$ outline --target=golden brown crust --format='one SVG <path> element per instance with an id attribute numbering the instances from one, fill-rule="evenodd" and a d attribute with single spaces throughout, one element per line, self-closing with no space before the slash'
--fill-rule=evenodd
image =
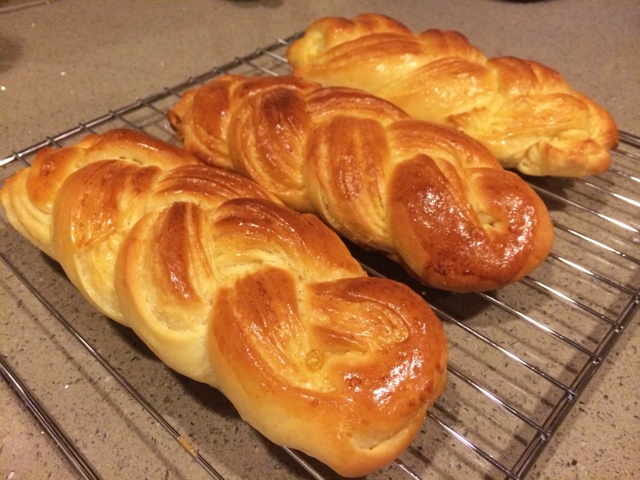
<path id="1" fill-rule="evenodd" d="M 214 385 L 230 398 L 242 416 L 273 442 L 298 449 L 318 458 L 343 475 L 360 476 L 382 467 L 399 455 L 418 432 L 428 408 L 443 391 L 446 375 L 447 345 L 443 327 L 423 299 L 406 286 L 389 280 L 369 278 L 335 233 L 314 216 L 294 212 L 257 184 L 230 172 L 205 165 L 186 152 L 136 132 L 119 130 L 87 137 L 75 146 L 39 151 L 32 166 L 18 172 L 0 189 L 0 196 L 11 223 L 58 261 L 85 297 L 101 311 L 130 328 L 170 367 L 193 379 Z"/>
<path id="2" fill-rule="evenodd" d="M 415 34 L 395 20 L 376 14 L 362 14 L 352 20 L 332 17 L 323 18 L 310 25 L 304 36 L 293 43 L 286 54 L 296 76 L 318 82 L 325 86 L 342 86 L 361 89 L 386 99 L 401 107 L 415 118 L 445 124 L 461 130 L 482 142 L 508 168 L 514 168 L 526 174 L 577 177 L 601 173 L 610 167 L 610 150 L 618 144 L 618 132 L 614 121 L 602 107 L 570 87 L 557 71 L 533 61 L 509 57 L 486 58 L 459 32 L 432 29 Z"/>
<path id="3" fill-rule="evenodd" d="M 216 301 L 221 318 L 209 332 L 213 364 L 222 359 L 220 383 L 245 419 L 272 432 L 277 443 L 288 441 L 293 448 L 301 448 L 312 437 L 313 441 L 328 446 L 325 453 L 340 463 L 339 473 L 345 476 L 358 476 L 369 470 L 371 461 L 383 466 L 397 456 L 396 443 L 408 444 L 421 427 L 426 409 L 444 388 L 443 368 L 447 352 L 438 346 L 444 341 L 440 330 L 429 318 L 416 314 L 416 300 L 402 285 L 371 278 L 361 281 L 350 279 L 312 284 L 299 293 L 303 300 L 299 305 L 291 303 L 297 283 L 287 271 L 271 269 L 244 278 L 234 291 L 224 290 Z M 308 429 L 295 429 L 296 418 L 309 419 Z M 418 342 L 425 334 L 435 343 L 429 346 Z M 306 307 L 318 313 L 313 317 L 303 314 Z M 375 323 L 362 317 L 362 311 L 369 312 Z M 238 365 L 235 369 L 227 363 L 232 359 Z M 256 298 L 255 303 L 245 302 L 244 298 Z M 332 459 L 319 456 L 327 464 Z M 425 375 L 436 381 L 424 381 Z M 259 355 L 267 350 L 270 356 Z"/>
<path id="4" fill-rule="evenodd" d="M 494 156 L 478 142 L 454 129 L 412 119 L 393 104 L 360 91 L 344 88 L 322 88 L 317 84 L 290 77 L 247 78 L 224 76 L 186 94 L 168 114 L 171 124 L 183 139 L 186 147 L 205 162 L 238 171 L 265 187 L 294 209 L 317 213 L 336 230 L 358 244 L 381 251 L 401 261 L 426 283 L 436 287 L 454 291 L 486 290 L 501 287 L 522 278 L 546 258 L 552 246 L 552 226 L 544 203 L 522 179 L 504 170 Z"/>

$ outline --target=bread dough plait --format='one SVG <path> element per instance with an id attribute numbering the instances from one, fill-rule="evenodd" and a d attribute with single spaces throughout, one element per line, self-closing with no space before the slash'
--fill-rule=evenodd
<path id="1" fill-rule="evenodd" d="M 610 167 L 610 150 L 618 144 L 618 133 L 615 123 L 606 110 L 582 94 L 572 89 L 558 72 L 537 62 L 508 56 L 487 58 L 459 32 L 432 29 L 416 34 L 395 20 L 380 14 L 362 14 L 352 20 L 334 17 L 320 19 L 309 26 L 304 35 L 289 47 L 287 57 L 292 66 L 294 75 L 318 82 L 325 86 L 343 86 L 359 88 L 388 100 L 401 107 L 415 118 L 443 124 L 459 129 L 482 142 L 508 168 L 513 168 L 525 174 L 576 177 L 602 173 Z"/>
<path id="2" fill-rule="evenodd" d="M 259 186 L 239 176 L 203 164 L 184 151 L 134 131 L 116 130 L 99 135 L 90 135 L 76 145 L 39 151 L 31 167 L 20 170 L 0 189 L 0 199 L 12 224 L 27 238 L 62 265 L 72 282 L 99 310 L 132 329 L 168 365 L 188 377 L 211 384 L 226 394 L 243 418 L 271 440 L 316 457 L 344 476 L 360 476 L 382 467 L 401 453 L 421 428 L 427 409 L 443 391 L 446 374 L 447 346 L 443 327 L 423 299 L 404 285 L 390 280 L 367 277 L 337 236 L 316 217 L 293 212 Z"/>
<path id="3" fill-rule="evenodd" d="M 399 261 L 424 282 L 434 287 L 457 292 L 496 289 L 521 279 L 545 259 L 552 246 L 552 225 L 544 203 L 518 175 L 508 171 L 479 143 L 457 130 L 413 119 L 391 103 L 360 91 L 344 88 L 322 88 L 317 83 L 293 77 L 254 77 L 222 76 L 198 88 L 185 92 L 178 103 L 168 113 L 169 121 L 183 140 L 185 148 L 207 163 L 240 172 L 272 192 L 294 209 L 316 213 L 341 234 L 364 247 L 380 251 Z"/>

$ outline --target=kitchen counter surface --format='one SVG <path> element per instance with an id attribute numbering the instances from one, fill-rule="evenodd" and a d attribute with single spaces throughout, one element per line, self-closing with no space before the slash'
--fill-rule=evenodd
<path id="1" fill-rule="evenodd" d="M 439 28 L 460 30 L 488 56 L 511 55 L 533 59 L 559 70 L 573 87 L 607 107 L 623 131 L 640 134 L 640 4 L 635 0 L 555 0 L 531 2 L 484 0 L 411 1 L 203 0 L 168 1 L 62 0 L 50 2 L 0 1 L 0 157 L 155 92 L 304 29 L 314 19 L 328 15 L 351 16 L 364 11 L 378 11 L 396 18 L 415 30 Z M 120 431 L 143 431 L 154 439 L 152 446 L 136 437 L 115 450 L 99 454 L 118 456 L 115 462 L 129 478 L 159 478 L 156 473 L 125 469 L 163 447 L 161 455 L 170 457 L 175 449 L 152 420 L 131 426 L 141 408 L 115 388 L 111 376 L 90 362 L 84 349 L 65 344 L 68 335 L 3 266 L 0 277 L 1 311 L 0 353 L 7 356 L 25 379 L 35 378 L 32 387 L 53 411 L 69 411 L 66 395 L 74 394 L 73 408 L 97 420 L 88 427 L 92 440 L 82 445 L 92 451 Z M 640 332 L 635 317 L 528 475 L 535 479 L 634 478 L 640 470 L 639 362 Z M 67 478 L 75 474 L 53 443 L 4 382 L 0 384 L 0 479 Z M 167 471 L 164 478 L 198 478 L 191 465 Z M 204 395 L 198 385 L 177 381 L 180 392 L 200 398 Z M 434 468 L 433 478 L 456 478 L 455 468 Z M 234 416 L 222 398 L 213 399 L 225 418 Z M 115 328 L 115 333 L 132 345 L 137 341 L 125 331 Z M 98 317 L 76 300 L 72 308 Z M 256 453 L 238 461 L 262 461 L 262 453 Z M 232 448 L 244 440 L 224 437 Z M 150 356 L 140 355 L 140 363 L 154 363 Z M 188 418 L 173 418 L 180 425 L 188 424 Z M 41 326 L 34 329 L 32 319 L 38 317 Z M 159 401 L 171 393 L 157 391 Z M 116 364 L 119 360 L 115 351 L 110 359 Z M 50 342 L 54 346 L 44 348 L 40 342 Z M 100 403 L 103 397 L 110 399 L 104 407 Z M 3 243 L 9 238 L 4 225 Z M 234 479 L 235 471 L 222 472 Z M 71 290 L 65 284 L 59 295 Z"/>

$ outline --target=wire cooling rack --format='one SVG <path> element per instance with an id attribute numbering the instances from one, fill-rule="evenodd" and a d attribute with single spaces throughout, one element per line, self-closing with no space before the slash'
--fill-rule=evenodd
<path id="1" fill-rule="evenodd" d="M 446 391 L 429 413 L 421 432 L 400 459 L 369 478 L 523 478 L 532 466 L 640 307 L 640 138 L 623 132 L 621 146 L 614 152 L 612 169 L 601 176 L 585 179 L 527 178 L 548 206 L 554 223 L 555 245 L 547 261 L 523 281 L 492 293 L 454 294 L 428 289 L 412 280 L 399 267 L 380 256 L 349 246 L 371 274 L 387 276 L 407 283 L 427 299 L 444 323 L 450 345 L 449 379 Z M 2 267 L 5 295 L 15 303 L 8 306 L 12 330 L 30 331 L 30 338 L 45 337 L 45 342 L 18 340 L 1 344 L 0 370 L 81 478 L 137 477 L 170 478 L 334 478 L 325 467 L 299 453 L 274 446 L 239 419 L 233 408 L 217 391 L 175 375 L 154 358 L 133 334 L 97 314 L 71 286 L 59 267 L 21 239 L 2 216 Z M 248 76 L 289 74 L 284 52 L 295 35 L 106 114 L 51 137 L 0 160 L 1 180 L 28 164 L 40 147 L 73 144 L 85 135 L 128 126 L 176 144 L 165 114 L 186 89 L 196 87 L 221 74 L 230 73 Z M 27 368 L 46 369 L 43 376 L 26 375 Z M 57 389 L 77 392 L 60 401 Z M 40 357 L 47 358 L 43 366 L 29 363 Z"/>

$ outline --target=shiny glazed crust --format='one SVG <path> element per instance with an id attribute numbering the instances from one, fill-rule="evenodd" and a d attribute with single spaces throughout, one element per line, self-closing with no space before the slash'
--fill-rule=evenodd
<path id="1" fill-rule="evenodd" d="M 76 287 L 102 312 L 132 329 L 167 365 L 187 376 L 220 389 L 237 408 L 241 416 L 271 440 L 316 457 L 344 476 L 360 476 L 378 469 L 396 458 L 420 430 L 427 409 L 443 391 L 446 375 L 447 345 L 443 327 L 423 299 L 405 285 L 389 280 L 368 277 L 336 235 L 314 216 L 294 212 L 253 182 L 232 173 L 205 165 L 184 151 L 134 131 L 116 130 L 100 135 L 90 135 L 74 146 L 39 151 L 32 166 L 16 173 L 0 190 L 0 199 L 12 224 L 37 246 L 60 263 Z"/>
<path id="2" fill-rule="evenodd" d="M 425 283 L 438 288 L 454 291 L 490 290 L 517 281 L 541 263 L 549 253 L 552 243 L 552 226 L 544 203 L 519 176 L 506 170 L 480 143 L 454 129 L 412 119 L 403 111 L 388 102 L 360 91 L 344 88 L 322 88 L 316 83 L 293 77 L 244 78 L 224 75 L 197 89 L 188 91 L 168 114 L 170 122 L 183 140 L 185 148 L 207 163 L 239 172 L 260 184 L 294 209 L 318 214 L 337 231 L 358 244 L 383 252 L 402 263 Z"/>
<path id="3" fill-rule="evenodd" d="M 293 43 L 287 53 L 294 75 L 318 82 L 325 86 L 343 86 L 361 89 L 390 101 L 402 108 L 415 118 L 443 124 L 459 129 L 480 141 L 508 168 L 514 168 L 525 174 L 577 177 L 601 173 L 610 167 L 610 151 L 618 142 L 618 131 L 612 118 L 602 107 L 570 87 L 558 72 L 536 62 L 512 57 L 485 58 L 461 33 L 433 29 L 417 34 L 395 20 L 376 14 L 362 14 L 352 20 L 334 17 L 323 18 L 310 25 L 304 36 Z"/>

